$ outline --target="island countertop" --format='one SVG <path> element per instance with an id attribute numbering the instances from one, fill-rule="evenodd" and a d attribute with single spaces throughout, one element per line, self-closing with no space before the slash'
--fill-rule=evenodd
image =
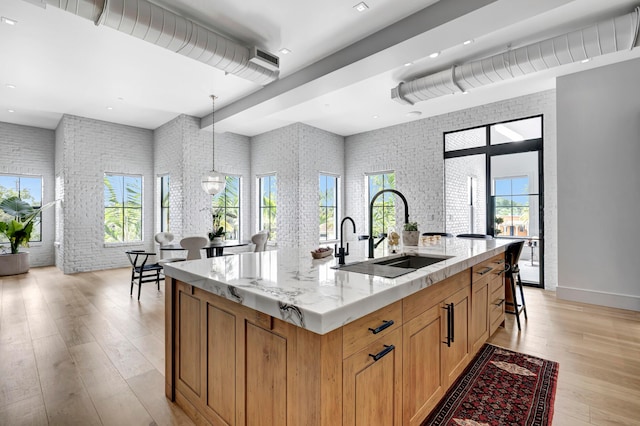
<path id="1" fill-rule="evenodd" d="M 415 247 L 405 246 L 403 252 L 444 257 L 448 259 L 392 279 L 331 268 L 338 264 L 337 258 L 312 259 L 309 251 L 283 248 L 276 250 L 164 264 L 166 275 L 196 287 L 319 334 L 327 333 L 431 285 L 445 279 L 503 252 L 511 241 L 498 239 L 490 240 L 473 240 L 454 238 L 441 238 L 438 242 L 424 246 Z M 351 244 L 351 254 L 346 259 L 347 264 L 366 260 L 366 241 Z M 387 255 L 383 250 L 377 250 L 376 258 Z"/>

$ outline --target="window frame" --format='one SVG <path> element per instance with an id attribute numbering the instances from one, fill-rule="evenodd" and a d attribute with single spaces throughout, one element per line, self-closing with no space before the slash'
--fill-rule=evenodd
<path id="1" fill-rule="evenodd" d="M 137 174 L 120 173 L 112 172 L 104 172 L 103 177 L 103 243 L 107 245 L 138 244 L 144 242 L 144 176 Z M 104 181 L 106 180 L 107 176 L 122 178 L 122 192 L 123 202 L 121 206 L 110 207 L 105 204 L 104 193 L 106 189 Z M 122 240 L 114 241 L 106 241 L 107 234 L 104 230 L 106 226 L 107 209 L 122 209 L 122 222 L 120 225 L 122 229 Z M 139 194 L 140 202 L 140 207 L 129 207 L 125 206 L 124 197 L 126 189 L 125 184 L 125 178 L 132 178 L 139 179 L 140 185 L 140 190 Z M 139 239 L 125 239 L 126 213 L 129 210 L 139 210 L 140 223 L 139 228 Z"/>
<path id="2" fill-rule="evenodd" d="M 376 194 L 371 194 L 371 178 L 377 176 L 383 176 L 381 189 L 379 189 L 376 193 L 383 189 L 396 189 L 395 178 L 396 180 L 395 171 L 391 170 L 384 170 L 386 171 L 369 172 L 365 173 L 366 197 L 366 223 L 368 229 L 369 227 L 369 210 L 372 196 Z M 397 222 L 396 217 L 397 212 L 395 202 L 395 194 L 385 194 L 376 200 L 383 204 L 380 206 L 373 205 L 374 212 L 375 212 L 377 208 L 382 208 L 382 217 L 387 217 L 384 212 L 387 209 L 391 209 L 392 213 L 389 217 L 393 218 L 393 223 L 386 223 L 383 219 L 381 227 L 382 233 L 387 234 L 390 227 L 396 227 Z M 386 186 L 385 184 L 388 180 L 385 176 L 393 175 L 393 186 Z M 370 229 L 374 229 L 374 233 L 373 237 L 376 238 L 379 234 L 376 235 L 375 230 L 376 226 L 374 222 Z M 387 200 L 391 202 L 391 206 L 387 206 L 383 203 Z M 377 216 L 373 213 L 373 217 Z"/>
<path id="3" fill-rule="evenodd" d="M 11 178 L 16 178 L 18 187 L 16 191 L 20 200 L 22 200 L 21 194 L 22 190 L 21 179 L 39 179 L 40 187 L 40 204 L 38 205 L 30 204 L 33 209 L 37 209 L 41 208 L 44 196 L 44 179 L 42 175 L 17 174 L 11 173 L 0 173 L 0 176 Z M 40 212 L 34 222 L 34 227 L 38 227 L 37 232 L 34 228 L 32 235 L 37 235 L 39 239 L 30 239 L 28 243 L 41 243 L 43 234 L 42 225 L 42 212 Z M 1 241 L 0 245 L 10 244 L 8 241 Z M 7 188 L 10 192 L 14 188 Z"/>
<path id="4" fill-rule="evenodd" d="M 171 227 L 170 218 L 170 194 L 171 190 L 170 185 L 170 174 L 164 174 L 159 176 L 159 183 L 160 191 L 159 210 L 160 227 L 159 232 L 170 232 Z M 167 192 L 165 195 L 165 180 L 166 178 L 166 184 Z M 166 207 L 165 204 L 165 196 L 166 194 Z M 166 224 L 166 230 L 165 227 L 165 222 Z"/>
<path id="5" fill-rule="evenodd" d="M 277 196 L 278 192 L 277 183 L 277 173 L 270 173 L 268 174 L 264 174 L 257 176 L 257 198 L 258 196 L 257 204 L 258 210 L 257 215 L 258 219 L 257 223 L 258 227 L 257 231 L 263 230 L 268 231 L 268 242 L 277 242 Z M 263 179 L 268 178 L 269 180 L 274 179 L 275 191 L 275 197 L 271 198 L 271 191 L 269 191 L 269 199 L 273 199 L 275 205 L 265 207 L 263 204 Z M 274 219 L 269 221 L 269 227 L 265 228 L 265 223 L 263 217 L 263 209 L 273 210 L 275 213 L 268 215 Z M 271 223 L 275 223 L 275 227 L 271 227 Z M 268 187 L 271 188 L 271 181 L 270 183 Z"/>
<path id="6" fill-rule="evenodd" d="M 340 198 L 340 176 L 335 174 L 330 173 L 320 172 L 319 175 L 319 219 L 321 218 L 323 209 L 327 211 L 327 219 L 328 217 L 328 209 L 333 209 L 334 213 L 334 231 L 331 239 L 329 237 L 327 231 L 323 239 L 322 234 L 319 229 L 319 241 L 322 243 L 337 241 L 339 237 L 338 230 L 340 219 L 339 202 Z M 329 205 L 328 203 L 322 204 L 323 198 L 321 188 L 323 187 L 320 181 L 324 178 L 327 179 L 331 178 L 333 181 L 335 192 L 333 197 L 334 205 Z M 328 220 L 325 223 L 325 230 L 327 230 Z M 320 219 L 319 227 L 323 225 Z M 324 199 L 327 200 L 326 195 Z"/>
<path id="7" fill-rule="evenodd" d="M 211 197 L 211 204 L 212 212 L 218 209 L 222 209 L 222 216 L 226 219 L 228 210 L 236 210 L 237 230 L 237 238 L 232 238 L 229 240 L 241 240 L 241 213 L 242 215 L 241 206 L 241 195 L 242 175 L 237 175 L 227 174 L 225 177 L 225 189 L 220 193 Z M 237 198 L 237 207 L 232 207 L 227 204 L 228 199 L 229 179 L 237 179 L 237 187 L 238 191 Z M 225 219 L 221 225 L 223 226 L 225 234 L 225 239 L 228 232 L 227 227 L 228 222 Z M 216 200 L 221 198 L 224 197 L 224 201 L 223 205 L 215 205 Z"/>

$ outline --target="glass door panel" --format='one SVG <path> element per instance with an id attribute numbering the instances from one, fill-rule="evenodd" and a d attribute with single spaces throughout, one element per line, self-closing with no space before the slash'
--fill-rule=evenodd
<path id="1" fill-rule="evenodd" d="M 519 265 L 523 282 L 539 286 L 541 282 L 541 230 L 538 151 L 513 154 L 497 155 L 491 157 L 491 204 L 494 232 L 494 237 L 502 239 L 525 239 L 525 246 L 520 257 Z"/>

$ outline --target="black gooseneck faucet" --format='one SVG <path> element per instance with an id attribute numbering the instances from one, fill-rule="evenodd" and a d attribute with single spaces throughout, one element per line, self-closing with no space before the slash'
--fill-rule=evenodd
<path id="1" fill-rule="evenodd" d="M 340 247 L 337 251 L 337 253 L 335 256 L 339 258 L 339 265 L 345 265 L 345 256 L 349 255 L 349 243 L 347 242 L 346 252 L 343 246 L 343 239 L 344 231 L 343 226 L 346 220 L 352 221 L 353 228 L 353 232 L 356 233 L 356 226 L 354 221 L 351 217 L 347 216 L 342 219 L 340 226 Z"/>
<path id="2" fill-rule="evenodd" d="M 369 208 L 369 238 L 368 242 L 369 246 L 368 258 L 374 258 L 374 248 L 373 225 L 373 209 L 374 203 L 378 196 L 386 192 L 390 192 L 395 194 L 399 196 L 402 200 L 404 204 L 405 210 L 405 224 L 409 222 L 409 217 L 408 204 L 403 194 L 398 191 L 394 189 L 383 189 L 374 195 L 371 200 Z"/>

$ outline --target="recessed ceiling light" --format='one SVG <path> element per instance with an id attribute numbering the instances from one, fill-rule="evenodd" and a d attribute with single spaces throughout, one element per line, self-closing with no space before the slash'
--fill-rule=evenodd
<path id="1" fill-rule="evenodd" d="M 410 117 L 416 117 L 421 115 L 423 113 L 420 111 L 411 111 L 406 114 L 406 115 Z"/>
<path id="2" fill-rule="evenodd" d="M 463 46 L 464 44 L 465 46 L 470 44 L 474 42 L 473 41 L 472 39 L 468 39 L 470 40 L 466 40 L 463 42 Z"/>
<path id="3" fill-rule="evenodd" d="M 15 111 L 11 109 L 6 110 L 10 113 L 14 113 Z"/>
<path id="4" fill-rule="evenodd" d="M 5 86 L 10 89 L 15 89 L 16 87 L 15 85 L 11 84 L 6 84 Z"/>
<path id="5" fill-rule="evenodd" d="M 17 24 L 17 21 L 10 18 L 9 18 L 2 16 L 1 18 L 0 16 L 0 21 L 5 24 L 13 26 Z"/>
<path id="6" fill-rule="evenodd" d="M 372 118 L 376 119 L 380 117 L 378 115 L 374 115 L 373 114 Z"/>
<path id="7" fill-rule="evenodd" d="M 354 8 L 359 12 L 363 12 L 370 8 L 368 6 L 366 3 L 362 2 L 361 2 L 352 7 Z"/>
<path id="8" fill-rule="evenodd" d="M 439 56 L 440 54 L 440 52 L 435 52 L 431 54 L 430 53 L 429 58 L 435 58 Z"/>
<path id="9" fill-rule="evenodd" d="M 125 98 L 121 97 L 116 98 L 119 100 L 117 101 L 124 101 L 124 99 Z"/>
<path id="10" fill-rule="evenodd" d="M 109 106 L 107 106 L 106 109 L 109 110 L 113 110 L 113 107 Z"/>
<path id="11" fill-rule="evenodd" d="M 403 65 L 406 67 L 408 67 L 414 64 L 412 62 L 408 62 Z"/>
<path id="12" fill-rule="evenodd" d="M 284 55 L 286 55 L 292 52 L 291 51 L 291 50 L 287 48 L 283 48 L 279 50 L 280 53 Z"/>
<path id="13" fill-rule="evenodd" d="M 580 62 L 582 63 L 586 63 L 590 61 L 590 58 L 585 58 L 587 59 L 584 59 Z"/>

